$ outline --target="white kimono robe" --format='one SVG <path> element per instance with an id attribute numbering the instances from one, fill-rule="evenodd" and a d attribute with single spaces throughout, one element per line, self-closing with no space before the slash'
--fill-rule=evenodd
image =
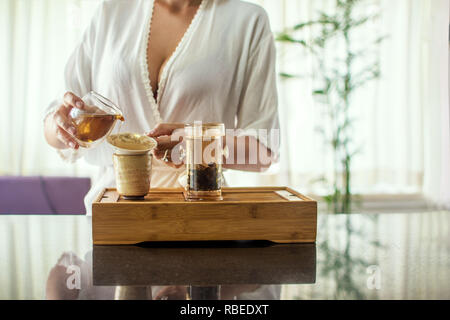
<path id="1" fill-rule="evenodd" d="M 66 90 L 71 91 L 81 97 L 90 91 L 95 91 L 113 101 L 123 112 L 125 120 L 121 128 L 122 132 L 147 133 L 160 122 L 223 122 L 227 129 L 241 128 L 254 136 L 253 129 L 278 129 L 278 120 L 274 41 L 267 15 L 261 7 L 238 0 L 203 0 L 187 31 L 162 71 L 156 102 L 150 84 L 147 60 L 147 47 L 153 9 L 153 0 L 110 0 L 102 3 L 93 18 L 80 43 L 68 61 L 65 72 Z M 112 164 L 112 148 L 105 142 L 96 147 L 78 152 L 66 150 L 62 152 L 72 152 L 71 158 L 85 157 L 88 162 L 99 167 L 98 177 L 93 181 L 93 187 L 84 200 L 89 215 L 92 201 L 103 188 L 115 186 Z M 182 169 L 175 170 L 154 159 L 151 187 L 178 187 L 178 177 Z M 56 100 L 48 107 L 50 113 L 62 100 Z M 269 146 L 267 141 L 260 138 L 261 142 Z"/>

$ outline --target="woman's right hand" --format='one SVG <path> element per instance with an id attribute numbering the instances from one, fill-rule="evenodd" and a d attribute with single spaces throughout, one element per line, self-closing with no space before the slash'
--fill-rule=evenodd
<path id="1" fill-rule="evenodd" d="M 64 149 L 69 148 L 74 149 L 78 149 L 79 145 L 73 137 L 76 133 L 76 129 L 69 117 L 69 113 L 73 108 L 84 109 L 85 105 L 81 98 L 80 98 L 71 92 L 67 92 L 64 96 L 63 103 L 56 111 L 45 118 L 45 136 L 48 143 L 52 146 L 59 149 Z"/>
<path id="2" fill-rule="evenodd" d="M 166 165 L 175 168 L 179 168 L 184 165 L 180 157 L 181 149 L 173 149 L 178 146 L 183 139 L 182 139 L 184 131 L 183 129 L 185 125 L 181 123 L 160 123 L 151 131 L 147 135 L 153 138 L 157 141 L 157 147 L 152 151 L 156 159 L 164 161 Z"/>

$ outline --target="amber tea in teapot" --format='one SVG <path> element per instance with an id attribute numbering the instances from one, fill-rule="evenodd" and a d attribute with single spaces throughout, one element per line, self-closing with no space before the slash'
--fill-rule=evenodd
<path id="1" fill-rule="evenodd" d="M 87 148 L 99 143 L 111 133 L 117 121 L 124 121 L 123 115 L 120 109 L 116 106 L 111 101 L 97 93 L 91 92 L 82 98 L 85 105 L 82 109 L 77 108 L 73 108 L 70 112 L 69 116 L 76 129 L 74 137 L 80 146 Z"/>
<path id="2" fill-rule="evenodd" d="M 124 121 L 123 116 L 117 115 L 106 115 L 97 114 L 91 115 L 87 114 L 85 115 L 81 115 L 75 119 L 73 121 L 76 128 L 75 138 L 85 143 L 92 143 L 106 136 L 114 124 L 116 120 Z"/>

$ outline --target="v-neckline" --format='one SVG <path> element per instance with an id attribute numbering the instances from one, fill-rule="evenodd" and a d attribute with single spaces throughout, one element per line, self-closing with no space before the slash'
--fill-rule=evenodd
<path id="1" fill-rule="evenodd" d="M 151 4 L 149 12 L 147 16 L 146 30 L 144 34 L 144 39 L 142 47 L 142 62 L 141 60 L 142 76 L 148 99 L 153 110 L 153 113 L 158 123 L 162 121 L 159 110 L 159 106 L 165 85 L 168 71 L 190 36 L 194 31 L 197 25 L 207 0 L 202 0 L 194 16 L 175 49 L 166 61 L 162 64 L 157 78 L 158 86 L 156 94 L 156 100 L 155 98 L 151 84 L 149 66 L 149 57 L 148 50 L 150 39 L 152 22 L 155 4 L 155 0 L 151 0 Z"/>

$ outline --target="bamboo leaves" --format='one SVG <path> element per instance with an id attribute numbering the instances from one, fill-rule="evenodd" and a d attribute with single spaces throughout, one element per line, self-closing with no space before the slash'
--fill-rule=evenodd
<path id="1" fill-rule="evenodd" d="M 351 117 L 352 109 L 357 107 L 352 103 L 355 92 L 369 82 L 380 77 L 380 69 L 378 59 L 369 59 L 369 53 L 383 41 L 385 37 L 378 37 L 367 46 L 362 49 L 355 49 L 355 32 L 379 17 L 379 13 L 369 14 L 360 14 L 369 0 L 336 0 L 333 12 L 329 13 L 322 11 L 317 12 L 317 18 L 310 21 L 303 21 L 280 33 L 275 37 L 279 42 L 299 47 L 307 51 L 313 58 L 316 71 L 310 76 L 316 84 L 311 92 L 316 101 L 324 108 L 326 116 L 324 123 L 319 130 L 323 135 L 326 142 L 333 152 L 334 162 L 334 171 L 333 178 L 326 180 L 331 193 L 323 198 L 329 205 L 330 210 L 336 213 L 350 212 L 352 207 L 352 197 L 351 178 L 353 159 L 362 148 L 355 146 L 354 118 Z M 280 74 L 284 79 L 300 78 L 300 76 L 288 71 Z"/>

